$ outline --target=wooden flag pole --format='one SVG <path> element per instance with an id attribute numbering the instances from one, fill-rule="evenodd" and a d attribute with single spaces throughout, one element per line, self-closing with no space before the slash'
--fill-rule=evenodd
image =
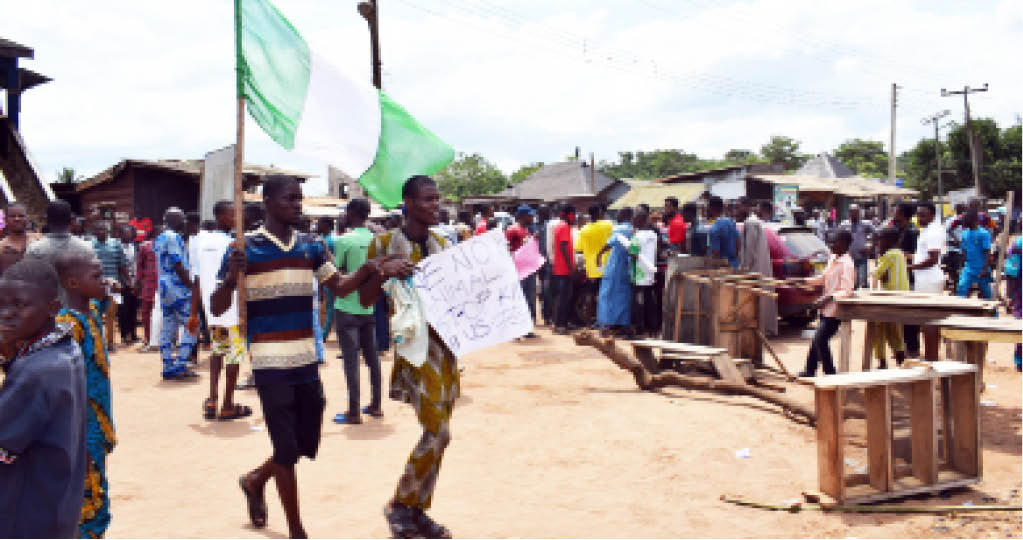
<path id="1" fill-rule="evenodd" d="M 236 137 L 234 160 L 234 210 L 235 232 L 235 245 L 238 250 L 245 250 L 244 196 L 243 180 L 244 130 L 245 97 L 237 97 Z M 239 328 L 242 335 L 246 335 L 247 312 L 246 305 L 246 294 L 245 279 L 244 274 L 239 277 L 236 287 L 238 306 Z"/>

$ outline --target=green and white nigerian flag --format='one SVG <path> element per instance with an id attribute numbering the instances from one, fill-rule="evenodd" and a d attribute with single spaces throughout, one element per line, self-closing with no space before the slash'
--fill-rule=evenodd
<path id="1" fill-rule="evenodd" d="M 235 0 L 235 19 L 238 95 L 246 99 L 249 113 L 270 137 L 285 148 L 321 159 L 358 178 L 360 183 L 378 203 L 392 208 L 400 204 L 402 184 L 413 174 L 434 174 L 453 160 L 455 150 L 419 123 L 403 108 L 370 84 L 341 72 L 311 50 L 305 40 L 284 16 L 267 0 Z"/>

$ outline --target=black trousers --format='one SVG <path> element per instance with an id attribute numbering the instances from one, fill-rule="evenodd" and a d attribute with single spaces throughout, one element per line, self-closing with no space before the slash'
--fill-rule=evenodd
<path id="1" fill-rule="evenodd" d="M 569 317 L 572 307 L 573 288 L 574 284 L 571 275 L 553 275 L 551 278 L 554 300 L 554 322 L 556 327 L 561 328 L 567 327 Z"/>
<path id="2" fill-rule="evenodd" d="M 904 339 L 907 353 L 918 354 L 921 352 L 920 339 L 920 334 L 921 330 L 919 325 L 909 325 L 907 324 L 903 326 L 904 330 Z"/>
<path id="3" fill-rule="evenodd" d="M 840 326 L 840 321 L 836 318 L 830 317 L 826 317 L 822 315 L 808 353 L 805 370 L 804 371 L 812 376 L 817 370 L 818 363 L 821 363 L 825 374 L 835 374 L 836 372 L 833 362 L 829 343 L 830 339 L 836 334 Z"/>
<path id="4" fill-rule="evenodd" d="M 649 285 L 645 286 L 633 286 L 633 295 L 632 318 L 633 325 L 638 332 L 647 333 L 657 332 L 659 329 L 659 306 L 657 305 L 654 285 Z"/>
<path id="5" fill-rule="evenodd" d="M 357 416 L 360 411 L 360 381 L 359 358 L 360 351 L 369 370 L 371 387 L 371 396 L 370 408 L 380 410 L 382 398 L 381 379 L 381 368 L 377 349 L 376 334 L 376 320 L 374 314 L 352 314 L 336 309 L 334 319 L 337 328 L 343 360 L 343 366 L 348 392 L 348 407 L 347 412 Z"/>
<path id="6" fill-rule="evenodd" d="M 139 304 L 138 298 L 130 291 L 125 290 L 122 294 L 122 303 L 117 306 L 117 315 L 119 331 L 122 343 L 137 340 L 137 315 Z"/>

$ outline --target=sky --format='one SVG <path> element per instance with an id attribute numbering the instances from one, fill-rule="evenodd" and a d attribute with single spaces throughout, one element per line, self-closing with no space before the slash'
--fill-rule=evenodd
<path id="1" fill-rule="evenodd" d="M 891 83 L 899 84 L 895 151 L 903 152 L 934 132 L 921 118 L 948 109 L 952 120 L 963 120 L 963 97 L 941 97 L 939 89 L 990 86 L 987 92 L 971 95 L 970 108 L 975 117 L 992 117 L 1003 127 L 1018 121 L 1023 77 L 1017 53 L 1023 49 L 1023 0 L 982 1 L 628 0 L 379 0 L 384 91 L 459 152 L 479 153 L 509 174 L 525 163 L 560 161 L 580 147 L 583 155 L 614 162 L 619 152 L 674 148 L 716 159 L 732 148 L 758 150 L 773 134 L 794 137 L 806 153 L 829 151 L 850 138 L 889 141 Z M 0 36 L 34 48 L 36 57 L 20 64 L 54 79 L 23 95 L 21 131 L 44 176 L 52 180 L 63 166 L 88 177 L 124 159 L 195 159 L 235 141 L 233 2 L 226 0 L 137 1 L 0 0 Z M 319 54 L 343 69 L 370 77 L 369 32 L 353 0 L 276 0 L 275 4 Z M 248 118 L 245 127 L 245 160 L 318 174 L 307 186 L 308 195 L 326 192 L 326 163 L 281 149 Z"/>

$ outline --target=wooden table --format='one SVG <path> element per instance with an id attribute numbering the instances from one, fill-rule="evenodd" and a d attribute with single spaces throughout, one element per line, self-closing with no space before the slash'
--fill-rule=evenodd
<path id="1" fill-rule="evenodd" d="M 975 366 L 951 361 L 936 361 L 924 366 L 839 374 L 814 378 L 815 395 L 819 490 L 842 503 L 864 503 L 944 490 L 980 482 L 982 467 L 980 433 L 979 396 Z M 867 473 L 845 474 L 844 451 L 845 392 L 864 391 L 866 421 Z M 910 395 L 911 463 L 898 463 L 893 450 L 892 407 L 892 387 L 905 384 Z M 942 408 L 937 407 L 935 384 L 940 381 Z M 939 456 L 939 437 L 943 445 L 943 456 Z"/>
<path id="2" fill-rule="evenodd" d="M 983 371 L 987 349 L 987 344 L 991 342 L 1014 343 L 1023 343 L 1023 320 L 1012 318 L 996 318 L 952 316 L 933 322 L 933 326 L 940 327 L 941 336 L 953 343 L 953 358 L 958 361 L 976 365 L 978 370 L 978 381 L 983 392 Z"/>
<path id="3" fill-rule="evenodd" d="M 994 317 L 998 305 L 997 301 L 942 295 L 911 292 L 866 290 L 856 290 L 853 297 L 836 299 L 836 317 L 842 322 L 839 330 L 840 348 L 838 371 L 849 372 L 851 349 L 852 321 L 858 319 L 874 322 L 891 322 L 925 326 L 932 326 L 935 321 L 954 315 L 973 317 Z M 873 337 L 871 325 L 867 325 L 864 345 L 862 370 L 867 371 L 870 367 Z"/>

